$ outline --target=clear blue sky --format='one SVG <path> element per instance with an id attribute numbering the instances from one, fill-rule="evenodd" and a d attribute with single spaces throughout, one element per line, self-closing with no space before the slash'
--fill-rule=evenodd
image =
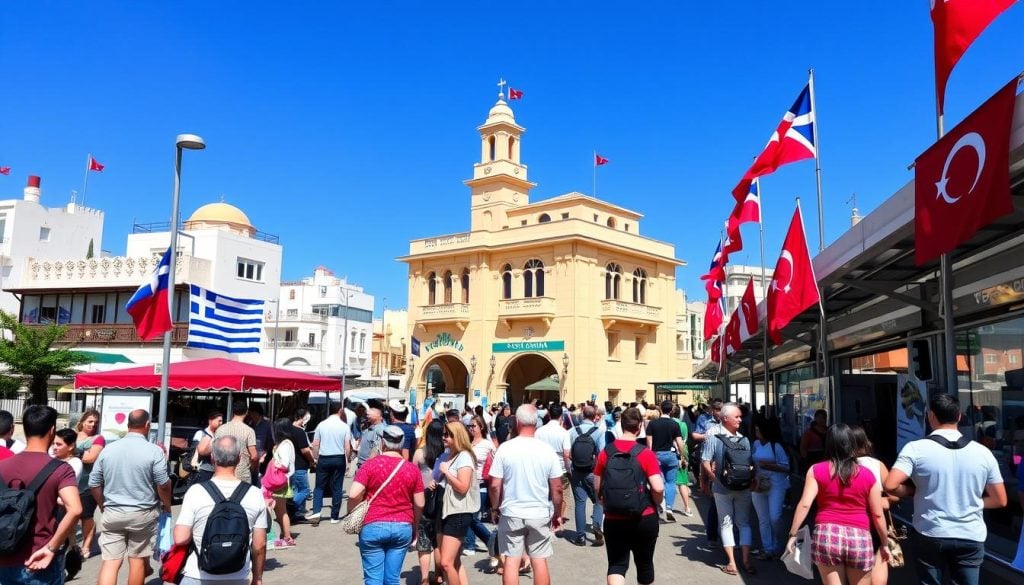
<path id="1" fill-rule="evenodd" d="M 590 2 L 110 3 L 23 2 L 5 4 L 0 20 L 0 165 L 13 167 L 10 177 L 0 177 L 0 198 L 20 197 L 26 174 L 42 175 L 45 203 L 59 206 L 80 186 L 87 152 L 108 167 L 91 176 L 87 204 L 106 211 L 104 248 L 119 255 L 132 222 L 168 219 L 175 134 L 194 131 L 207 139 L 207 151 L 185 154 L 182 213 L 222 197 L 243 209 L 259 229 L 280 235 L 284 248 L 284 278 L 299 278 L 323 263 L 366 289 L 393 307 L 407 303 L 406 271 L 394 258 L 407 252 L 409 239 L 468 230 L 470 193 L 463 183 L 480 154 L 476 129 L 494 102 L 499 75 L 526 94 L 514 107 L 518 122 L 527 128 L 521 155 L 536 183 L 533 201 L 575 190 L 590 192 L 593 149 L 612 161 L 599 172 L 599 197 L 645 214 L 643 234 L 672 243 L 689 266 L 678 271 L 678 284 L 702 299 L 701 275 L 731 206 L 730 190 L 802 88 L 808 67 L 815 67 L 828 242 L 835 240 L 847 227 L 852 192 L 864 215 L 913 177 L 905 167 L 934 140 L 932 44 L 927 0 L 893 2 Z M 1014 5 L 974 45 L 951 76 L 947 113 L 956 123 L 1021 69 L 1024 7 Z M 816 242 L 813 161 L 791 166 L 763 181 L 768 265 L 774 265 L 795 195 L 803 196 L 810 242 Z M 755 226 L 746 226 L 747 249 L 733 257 L 738 262 L 758 264 Z"/>

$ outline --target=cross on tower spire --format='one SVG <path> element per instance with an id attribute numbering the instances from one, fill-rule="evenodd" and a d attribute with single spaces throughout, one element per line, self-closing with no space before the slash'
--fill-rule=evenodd
<path id="1" fill-rule="evenodd" d="M 499 78 L 499 82 L 497 84 L 499 88 L 499 99 L 504 99 L 504 86 L 508 84 L 507 83 L 503 78 Z"/>

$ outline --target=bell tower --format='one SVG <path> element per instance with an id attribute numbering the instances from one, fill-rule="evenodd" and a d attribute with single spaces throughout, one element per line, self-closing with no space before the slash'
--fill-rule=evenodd
<path id="1" fill-rule="evenodd" d="M 506 210 L 529 203 L 529 191 L 536 185 L 527 180 L 527 167 L 520 162 L 520 141 L 525 129 L 516 123 L 513 112 L 504 99 L 504 80 L 500 80 L 497 104 L 492 107 L 484 124 L 478 127 L 481 138 L 481 161 L 474 165 L 473 178 L 464 182 L 471 190 L 471 231 L 498 231 L 508 226 Z"/>

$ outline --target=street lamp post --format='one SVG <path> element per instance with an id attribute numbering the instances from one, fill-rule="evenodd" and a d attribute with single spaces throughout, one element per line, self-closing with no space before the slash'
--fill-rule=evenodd
<path id="1" fill-rule="evenodd" d="M 386 325 L 386 297 L 382 297 L 382 350 L 386 347 L 385 359 L 384 363 L 385 377 L 386 397 L 388 402 L 390 402 L 390 364 L 387 362 L 390 355 L 390 345 L 388 339 Z"/>
<path id="2" fill-rule="evenodd" d="M 165 444 L 165 430 L 167 418 L 168 388 L 171 343 L 174 325 L 174 299 L 177 252 L 177 244 L 179 209 L 180 193 L 180 174 L 182 153 L 182 149 L 199 150 L 204 149 L 206 145 L 202 138 L 193 134 L 179 134 L 176 139 L 176 147 L 174 185 L 172 199 L 170 231 L 170 240 L 171 258 L 168 275 L 168 305 L 172 315 L 172 329 L 164 333 L 157 436 L 157 443 Z"/>
<path id="3" fill-rule="evenodd" d="M 342 289 L 345 299 L 345 312 L 343 328 L 343 361 L 342 368 L 341 395 L 338 401 L 344 403 L 344 394 L 346 389 L 347 367 L 347 343 L 349 336 L 348 326 L 349 306 L 349 300 L 352 292 L 347 289 Z"/>

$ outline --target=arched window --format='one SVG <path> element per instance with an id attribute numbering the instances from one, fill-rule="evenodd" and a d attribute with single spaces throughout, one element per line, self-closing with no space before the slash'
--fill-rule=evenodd
<path id="1" fill-rule="evenodd" d="M 616 226 L 616 221 L 614 217 L 609 217 L 607 221 L 607 226 L 611 228 L 615 228 Z"/>
<path id="2" fill-rule="evenodd" d="M 545 213 L 540 215 L 538 219 L 538 223 L 543 223 L 550 222 L 551 220 L 550 216 Z"/>
<path id="3" fill-rule="evenodd" d="M 544 267 L 542 261 L 538 259 L 531 259 L 524 265 L 524 297 L 528 298 L 533 297 L 540 297 L 544 296 Z"/>
<path id="4" fill-rule="evenodd" d="M 452 272 L 449 270 L 444 273 L 444 279 L 443 283 L 444 291 L 444 298 L 443 300 L 444 304 L 452 304 Z"/>
<path id="5" fill-rule="evenodd" d="M 514 150 L 515 144 L 515 137 L 510 136 L 508 142 L 508 149 L 509 159 L 515 160 Z"/>
<path id="6" fill-rule="evenodd" d="M 496 154 L 496 147 L 495 136 L 492 135 L 488 140 L 489 148 L 489 153 L 490 161 L 494 161 Z"/>
<path id="7" fill-rule="evenodd" d="M 633 273 L 633 303 L 646 304 L 647 272 L 641 268 L 636 268 Z"/>
<path id="8" fill-rule="evenodd" d="M 512 299 L 512 268 L 510 264 L 505 264 L 502 268 L 502 299 Z"/>
<path id="9" fill-rule="evenodd" d="M 436 289 L 437 285 L 436 280 L 436 273 L 432 272 L 427 275 L 428 295 L 428 305 L 436 305 Z"/>
<path id="10" fill-rule="evenodd" d="M 606 288 L 605 293 L 605 298 L 609 300 L 617 300 L 619 296 L 622 268 L 617 264 L 611 263 L 606 266 L 605 284 Z"/>
<path id="11" fill-rule="evenodd" d="M 462 294 L 461 298 L 461 302 L 465 304 L 469 304 L 469 272 L 468 268 L 464 268 L 462 272 L 461 279 L 461 290 Z"/>

